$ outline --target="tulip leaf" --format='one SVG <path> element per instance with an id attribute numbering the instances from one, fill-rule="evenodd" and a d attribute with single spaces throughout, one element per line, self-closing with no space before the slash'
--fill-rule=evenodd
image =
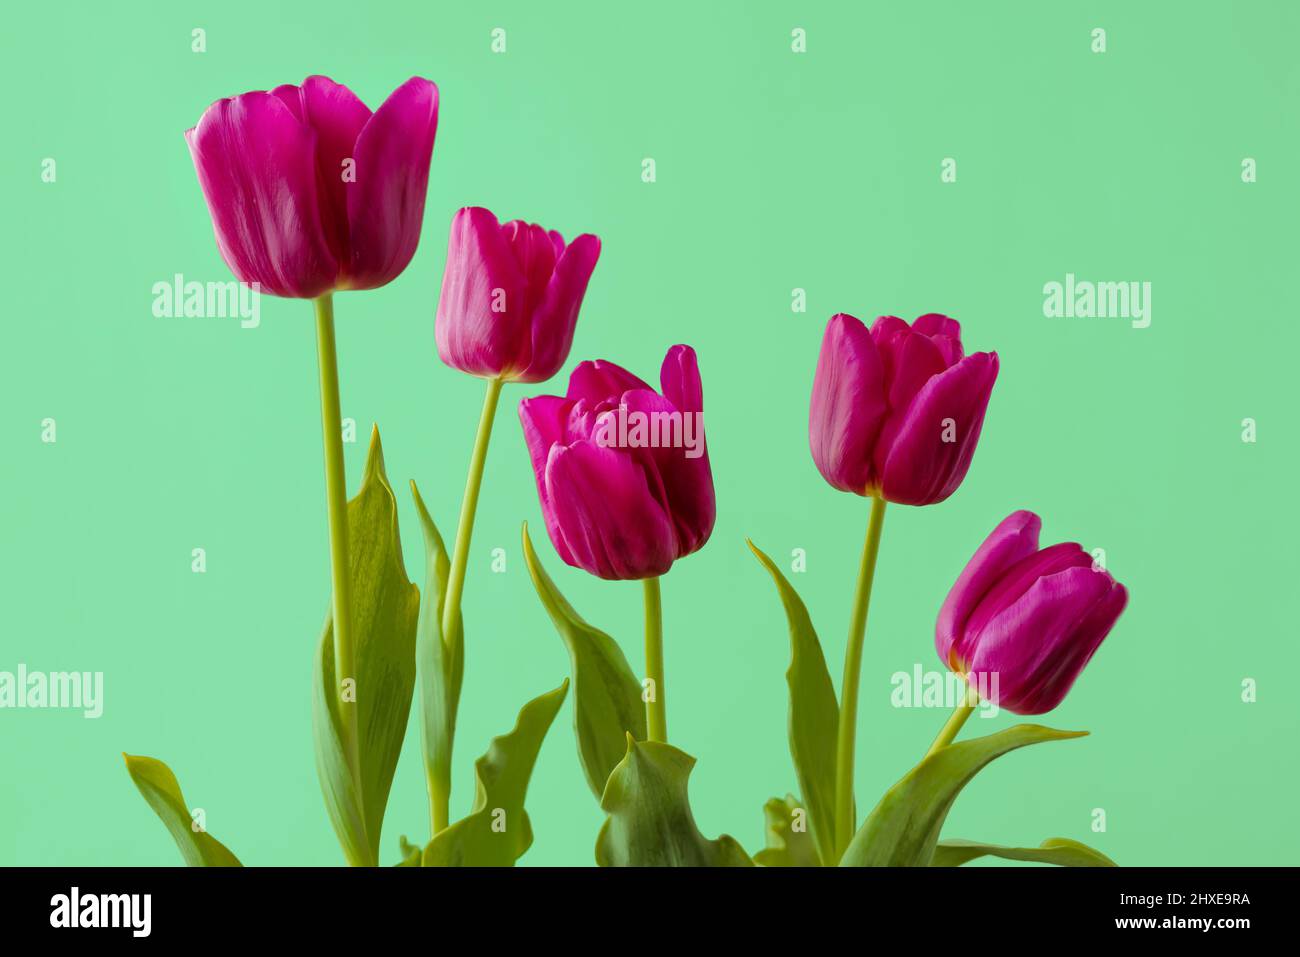
<path id="1" fill-rule="evenodd" d="M 529 780 L 543 740 L 567 694 L 569 683 L 567 677 L 559 687 L 528 702 L 519 713 L 517 723 L 511 732 L 493 739 L 487 752 L 476 761 L 476 798 L 470 814 L 438 833 L 424 850 L 422 866 L 511 866 L 531 846 L 533 834 L 524 803 Z"/>
<path id="2" fill-rule="evenodd" d="M 798 867 L 821 866 L 821 861 L 807 825 L 806 811 L 795 796 L 788 795 L 783 799 L 773 797 L 764 805 L 766 848 L 754 855 L 754 863 L 768 867 Z"/>
<path id="3" fill-rule="evenodd" d="M 788 734 L 790 751 L 802 797 L 808 812 L 810 831 L 822 862 L 834 862 L 836 747 L 838 733 L 839 709 L 833 685 L 818 638 L 805 605 L 789 582 L 772 560 L 752 543 L 748 542 L 750 548 L 772 577 L 787 615 L 791 645 L 791 660 L 786 675 L 789 692 Z"/>
<path id="4" fill-rule="evenodd" d="M 401 861 L 395 866 L 400 867 L 417 867 L 421 866 L 422 848 L 409 842 L 406 837 L 402 834 L 399 845 L 400 849 Z"/>
<path id="5" fill-rule="evenodd" d="M 150 757 L 127 755 L 123 755 L 129 774 L 142 795 L 169 831 L 178 847 L 186 864 L 193 867 L 240 867 L 242 863 L 223 844 L 201 829 L 192 816 L 175 775 L 165 763 Z"/>
<path id="6" fill-rule="evenodd" d="M 385 474 L 378 429 L 374 430 L 359 494 L 347 503 L 349 558 L 352 586 L 352 624 L 356 673 L 353 689 L 358 713 L 362 795 L 356 795 L 343 743 L 338 684 L 336 680 L 332 616 L 327 621 L 315 662 L 313 717 L 317 767 L 331 821 L 350 864 L 373 865 L 378 861 L 380 834 L 389 791 L 407 725 L 415 683 L 415 635 L 420 591 L 406 576 L 399 537 L 395 496 Z"/>
<path id="7" fill-rule="evenodd" d="M 1117 866 L 1112 860 L 1102 853 L 1079 842 L 1064 838 L 1052 838 L 1045 841 L 1037 848 L 1008 847 L 956 839 L 939 841 L 930 866 L 941 867 L 956 867 L 983 856 L 993 856 L 1005 859 L 1050 864 L 1067 867 L 1113 867 Z"/>
<path id="8" fill-rule="evenodd" d="M 708 840 L 699 831 L 687 800 L 688 778 L 696 759 L 672 746 L 654 742 L 638 742 L 630 734 L 626 736 L 626 755 L 609 777 L 601 803 L 608 816 L 597 838 L 596 861 L 601 866 L 661 866 L 710 867 L 753 866 L 753 862 L 736 840 L 725 834 L 716 840 Z"/>
<path id="9" fill-rule="evenodd" d="M 641 685 L 618 644 L 608 635 L 585 622 L 562 595 L 541 565 L 533 548 L 525 522 L 523 530 L 524 555 L 537 593 L 553 622 L 569 653 L 575 694 L 574 723 L 580 761 L 589 786 L 598 800 L 602 797 L 610 774 L 626 754 L 625 736 L 629 733 L 639 741 L 647 737 L 645 707 L 641 697 Z"/>
<path id="10" fill-rule="evenodd" d="M 886 793 L 858 831 L 840 862 L 840 866 L 927 866 L 933 858 L 940 830 L 953 803 L 964 786 L 987 764 L 1010 751 L 1035 743 L 1080 737 L 1087 732 L 1064 732 L 1036 725 L 1023 724 L 986 736 L 949 745 L 926 757 Z"/>
<path id="11" fill-rule="evenodd" d="M 426 776 L 432 789 L 440 789 L 444 797 L 450 794 L 451 765 L 456 719 L 464 665 L 463 623 L 459 611 L 451 635 L 443 636 L 442 621 L 450 564 L 444 542 L 423 501 L 413 480 L 411 489 L 420 519 L 425 543 L 426 577 L 418 618 L 416 645 L 421 703 L 421 726 Z"/>

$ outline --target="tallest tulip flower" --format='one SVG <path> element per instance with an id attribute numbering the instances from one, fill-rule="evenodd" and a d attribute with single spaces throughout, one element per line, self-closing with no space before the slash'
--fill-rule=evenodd
<path id="1" fill-rule="evenodd" d="M 346 492 L 332 292 L 381 287 L 397 277 L 410 262 L 418 243 L 438 114 L 438 90 L 430 80 L 414 77 L 404 83 L 373 113 L 346 87 L 322 76 L 312 76 L 302 82 L 215 101 L 185 135 L 211 217 L 220 254 L 237 278 L 255 290 L 283 297 L 315 300 L 332 585 L 332 626 L 343 749 L 357 796 L 362 793 L 356 699 L 342 690 L 356 676 L 346 517 Z"/>
<path id="2" fill-rule="evenodd" d="M 943 501 L 958 488 L 970 465 L 998 369 L 997 353 L 964 354 L 959 322 L 941 314 L 925 314 L 910 324 L 894 316 L 879 317 L 870 329 L 852 315 L 836 314 L 827 324 L 814 379 L 810 415 L 810 446 L 817 469 L 834 488 L 871 498 L 871 508 L 853 605 L 842 686 L 836 756 L 835 847 L 842 854 L 856 830 L 852 784 L 859 680 L 868 612 L 886 502 L 923 506 Z"/>

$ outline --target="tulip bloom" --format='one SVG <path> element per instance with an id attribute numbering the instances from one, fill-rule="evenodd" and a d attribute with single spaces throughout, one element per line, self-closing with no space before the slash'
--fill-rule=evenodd
<path id="1" fill-rule="evenodd" d="M 702 430 L 702 390 L 695 351 L 679 344 L 668 351 L 661 370 L 662 395 L 619 365 L 600 360 L 583 362 L 572 372 L 566 396 L 542 396 L 521 401 L 519 410 L 549 536 L 563 561 L 604 579 L 649 579 L 666 573 L 674 561 L 702 547 L 712 531 L 716 514 L 714 487 Z"/>
<path id="2" fill-rule="evenodd" d="M 936 647 L 941 659 L 953 670 L 966 675 L 970 686 L 996 690 L 990 696 L 998 705 L 1019 714 L 1042 714 L 1058 706 L 1125 608 L 1128 591 L 1107 572 L 1094 566 L 1093 559 L 1076 543 L 1062 543 L 1039 550 L 1040 517 L 1025 510 L 1012 513 L 995 528 L 962 571 L 940 611 L 936 629 Z"/>
<path id="3" fill-rule="evenodd" d="M 301 86 L 283 85 L 269 92 L 251 92 L 214 102 L 185 135 L 213 224 L 221 256 L 238 279 L 276 296 L 313 299 L 335 290 L 376 288 L 390 282 L 408 265 L 418 243 L 438 113 L 438 90 L 431 81 L 415 76 L 396 89 L 374 114 L 347 88 L 323 76 L 311 76 Z"/>
<path id="4" fill-rule="evenodd" d="M 435 329 L 438 354 L 445 364 L 475 376 L 532 383 L 544 381 L 555 375 L 568 357 L 583 296 L 601 251 L 599 238 L 585 233 L 566 244 L 561 234 L 518 219 L 501 225 L 495 215 L 483 207 L 468 207 L 457 211 L 452 224 Z"/>
<path id="5" fill-rule="evenodd" d="M 964 357 L 958 321 L 938 314 L 921 315 L 911 326 L 894 316 L 879 317 L 870 329 L 853 316 L 838 313 L 828 322 L 815 375 L 810 412 L 810 441 L 813 458 L 823 477 L 835 488 L 900 504 L 925 505 L 942 501 L 954 492 L 965 476 L 975 449 L 998 368 L 997 353 L 977 353 Z"/>

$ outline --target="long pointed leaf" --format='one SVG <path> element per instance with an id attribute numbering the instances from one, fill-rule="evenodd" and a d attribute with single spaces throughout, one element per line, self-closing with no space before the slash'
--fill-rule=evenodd
<path id="1" fill-rule="evenodd" d="M 617 643 L 608 635 L 585 622 L 560 593 L 536 557 L 525 522 L 522 535 L 525 559 L 537 593 L 553 622 L 569 653 L 575 693 L 574 724 L 580 761 L 592 793 L 600 800 L 610 774 L 626 754 L 625 735 L 630 732 L 638 741 L 646 738 L 646 718 L 640 684 Z"/>
<path id="2" fill-rule="evenodd" d="M 334 658 L 332 614 L 328 620 L 316 655 L 313 707 L 317 767 L 331 820 L 350 864 L 373 865 L 378 862 L 379 842 L 387 800 L 409 716 L 415 681 L 415 633 L 419 604 L 419 589 L 407 579 L 401 552 L 395 496 L 385 474 L 378 429 L 374 429 L 361 488 L 347 506 L 356 668 L 355 685 L 363 795 L 356 795 L 343 746 Z"/>
<path id="3" fill-rule="evenodd" d="M 1064 732 L 1036 725 L 1019 725 L 1001 732 L 947 746 L 927 757 L 887 792 L 856 834 L 840 862 L 840 866 L 928 866 L 933 857 L 941 827 L 955 799 L 967 783 L 985 766 L 1003 754 L 1031 744 L 1081 737 L 1087 732 Z"/>
<path id="4" fill-rule="evenodd" d="M 839 708 L 820 643 L 804 603 L 774 562 L 751 542 L 750 548 L 772 577 L 787 615 L 791 645 L 791 661 L 786 673 L 789 695 L 788 737 L 791 755 L 802 798 L 810 819 L 810 829 L 822 863 L 834 861 L 834 822 L 836 758 L 835 751 L 838 732 Z"/>
<path id="5" fill-rule="evenodd" d="M 422 745 L 427 779 L 445 795 L 450 793 L 451 765 L 455 728 L 464 664 L 463 622 L 459 613 L 450 635 L 443 636 L 442 625 L 450 563 L 444 542 L 425 505 L 413 480 L 411 489 L 420 519 L 425 543 L 426 576 L 417 625 L 416 653 L 421 699 Z"/>
<path id="6" fill-rule="evenodd" d="M 165 763 L 150 757 L 127 755 L 123 755 L 129 774 L 142 795 L 170 832 L 187 866 L 210 867 L 242 867 L 238 858 L 221 843 L 203 830 L 197 831 L 175 775 Z"/>

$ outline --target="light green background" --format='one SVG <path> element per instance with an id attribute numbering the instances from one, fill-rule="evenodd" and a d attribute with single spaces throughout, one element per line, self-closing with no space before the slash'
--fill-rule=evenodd
<path id="1" fill-rule="evenodd" d="M 0 156 L 5 284 L 0 410 L 4 462 L 1 669 L 104 671 L 107 711 L 97 722 L 63 711 L 0 711 L 0 864 L 174 864 L 179 855 L 126 776 L 121 750 L 167 760 L 213 832 L 249 864 L 340 864 L 312 765 L 310 670 L 329 591 L 313 325 L 307 303 L 264 298 L 261 327 L 151 315 L 153 282 L 227 279 L 181 134 L 214 98 L 327 73 L 374 105 L 412 73 L 435 79 L 443 97 L 421 246 L 406 273 L 383 290 L 337 297 L 344 413 L 361 425 L 347 468 L 355 492 L 370 422 L 381 427 L 412 579 L 424 579 L 418 530 L 405 482 L 416 477 L 445 534 L 453 531 L 483 385 L 437 361 L 432 325 L 451 213 L 469 203 L 604 240 L 569 362 L 606 356 L 652 379 L 669 344 L 687 341 L 699 351 L 719 511 L 713 540 L 664 579 L 669 737 L 698 758 L 691 799 L 701 829 L 761 846 L 763 801 L 795 787 L 786 744 L 786 626 L 772 585 L 743 545 L 746 535 L 783 561 L 805 548 L 808 572 L 797 576 L 837 679 L 867 504 L 822 482 L 807 451 L 807 403 L 820 334 L 829 315 L 946 312 L 962 320 L 968 349 L 997 349 L 1003 366 L 970 476 L 946 504 L 888 511 L 866 651 L 857 785 L 863 811 L 922 754 L 946 714 L 890 707 L 890 674 L 936 664 L 933 616 L 965 559 L 997 521 L 1018 506 L 1042 513 L 1045 538 L 1103 548 L 1132 605 L 1050 724 L 1093 736 L 1012 754 L 983 773 L 955 805 L 946 834 L 1016 844 L 1058 835 L 1089 841 L 1124 864 L 1292 864 L 1297 856 L 1296 552 L 1295 241 L 1300 7 L 1290 3 L 287 3 L 238 0 L 198 11 L 179 3 L 13 5 L 0 44 L 6 131 Z M 543 560 L 576 606 L 641 661 L 639 586 L 604 583 L 562 565 L 545 538 L 514 405 L 526 395 L 563 390 L 563 375 L 545 387 L 508 387 L 492 444 L 465 599 L 468 657 L 455 767 L 454 817 L 472 801 L 472 761 L 525 700 L 559 683 L 569 663 L 529 583 L 518 545 L 521 520 L 531 521 Z M 542 751 L 528 799 L 537 839 L 524 864 L 588 864 L 601 817 L 578 769 L 567 704 Z M 1042 285 L 1065 277 L 1153 282 L 1153 324 L 1043 318 Z M 401 834 L 428 839 L 414 712 L 382 839 L 388 864 Z M 207 549 L 208 573 L 190 573 L 191 548 Z M 57 418 L 58 444 L 39 441 L 44 417 Z M 1242 158 L 1258 159 L 1258 183 L 1241 182 Z M 1108 52 L 1090 52 L 1092 28 L 1108 30 Z M 944 157 L 958 160 L 957 183 L 939 182 Z M 508 53 L 490 52 L 492 28 L 507 30 Z M 1258 444 L 1241 442 L 1244 417 L 1258 420 Z M 807 53 L 791 53 L 792 28 L 807 29 Z M 791 313 L 793 288 L 807 289 L 808 313 Z M 207 53 L 190 52 L 192 28 L 207 30 Z M 57 159 L 57 183 L 40 182 L 43 158 Z M 1258 681 L 1258 703 L 1241 702 L 1242 679 Z M 642 158 L 657 160 L 658 182 L 641 182 Z M 507 573 L 490 572 L 495 547 L 507 550 Z M 1091 833 L 1093 808 L 1105 809 L 1107 832 Z M 966 733 L 1009 727 L 1007 713 Z"/>

